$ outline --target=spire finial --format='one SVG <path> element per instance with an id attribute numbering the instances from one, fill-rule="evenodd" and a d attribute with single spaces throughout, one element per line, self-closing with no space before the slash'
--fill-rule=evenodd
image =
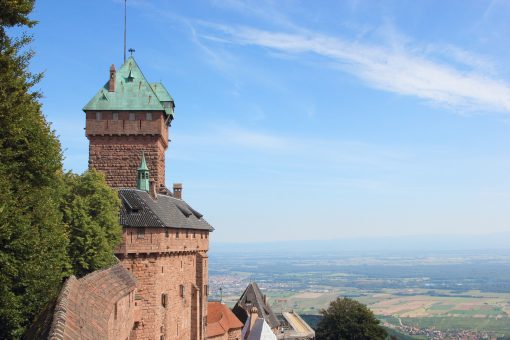
<path id="1" fill-rule="evenodd" d="M 145 158 L 144 153 L 142 150 L 142 155 L 140 165 L 138 169 L 137 170 L 138 175 L 137 178 L 137 189 L 146 191 L 148 192 L 150 188 L 149 175 L 149 171 Z"/>
<path id="2" fill-rule="evenodd" d="M 125 4 L 124 27 L 124 64 L 126 60 L 126 41 L 127 19 L 127 0 L 125 0 Z"/>

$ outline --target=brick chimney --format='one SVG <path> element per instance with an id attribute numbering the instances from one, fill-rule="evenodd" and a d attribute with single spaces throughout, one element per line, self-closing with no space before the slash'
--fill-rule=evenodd
<path id="1" fill-rule="evenodd" d="M 182 183 L 174 183 L 173 186 L 173 194 L 174 198 L 181 199 L 182 199 Z"/>
<path id="2" fill-rule="evenodd" d="M 110 71 L 109 86 L 109 92 L 115 92 L 116 90 L 116 71 L 115 66 L 113 63 L 110 67 Z"/>
<path id="3" fill-rule="evenodd" d="M 157 196 L 156 183 L 154 179 L 150 179 L 149 189 L 149 193 L 151 197 L 155 200 L 157 199 Z"/>
<path id="4" fill-rule="evenodd" d="M 254 306 L 250 308 L 249 315 L 249 322 L 250 322 L 247 330 L 245 334 L 245 339 L 248 339 L 251 332 L 258 318 L 258 309 Z"/>

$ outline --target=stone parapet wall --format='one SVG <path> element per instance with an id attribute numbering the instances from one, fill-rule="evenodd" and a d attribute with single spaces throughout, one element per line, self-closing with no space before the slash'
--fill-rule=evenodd
<path id="1" fill-rule="evenodd" d="M 130 336 L 135 319 L 135 305 L 134 301 L 136 284 L 134 277 L 119 264 L 106 269 L 96 271 L 78 280 L 73 276 L 68 278 L 61 291 L 56 305 L 52 323 L 48 338 L 52 340 L 91 339 L 115 339 L 124 340 Z"/>
<path id="2" fill-rule="evenodd" d="M 122 244 L 114 251 L 118 255 L 122 254 L 151 253 L 184 252 L 194 251 L 192 252 L 207 252 L 209 245 L 209 231 L 203 230 L 182 229 L 172 228 L 145 228 L 123 227 Z M 203 278 L 203 282 L 207 282 L 207 258 L 205 265 L 201 267 L 200 271 Z"/>
<path id="3" fill-rule="evenodd" d="M 109 111 L 101 111 L 101 119 L 97 119 L 96 111 L 90 111 L 86 113 L 86 126 L 85 130 L 87 136 L 102 135 L 160 135 L 165 144 L 168 140 L 168 126 L 165 122 L 165 117 L 163 112 L 150 112 L 152 119 L 147 121 L 147 111 L 125 111 L 115 112 L 117 115 L 117 119 L 113 119 L 113 112 Z M 133 120 L 130 119 L 130 114 L 134 115 Z"/>

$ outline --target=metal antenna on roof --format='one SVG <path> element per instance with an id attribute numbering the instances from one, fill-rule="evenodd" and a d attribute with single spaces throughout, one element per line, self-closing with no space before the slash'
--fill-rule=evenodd
<path id="1" fill-rule="evenodd" d="M 135 49 L 131 48 L 127 51 L 130 52 L 130 56 L 132 56 L 135 51 Z"/>
<path id="2" fill-rule="evenodd" d="M 125 4 L 124 27 L 124 64 L 126 60 L 126 35 L 127 17 L 127 0 L 125 0 Z"/>

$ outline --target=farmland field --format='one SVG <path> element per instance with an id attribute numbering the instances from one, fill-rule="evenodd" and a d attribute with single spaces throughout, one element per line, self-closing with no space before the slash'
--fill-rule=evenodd
<path id="1" fill-rule="evenodd" d="M 510 335 L 510 254 L 505 253 L 476 255 L 464 254 L 436 254 L 428 256 L 352 256 L 328 254 L 324 255 L 303 256 L 288 254 L 282 255 L 251 254 L 244 256 L 211 256 L 211 292 L 215 298 L 221 286 L 224 302 L 233 305 L 249 281 L 256 281 L 267 296 L 274 311 L 294 310 L 305 315 L 317 314 L 337 297 L 350 297 L 367 305 L 385 325 L 409 334 L 440 338 L 459 336 L 459 332 L 473 332 L 468 335 L 476 337 Z"/>

